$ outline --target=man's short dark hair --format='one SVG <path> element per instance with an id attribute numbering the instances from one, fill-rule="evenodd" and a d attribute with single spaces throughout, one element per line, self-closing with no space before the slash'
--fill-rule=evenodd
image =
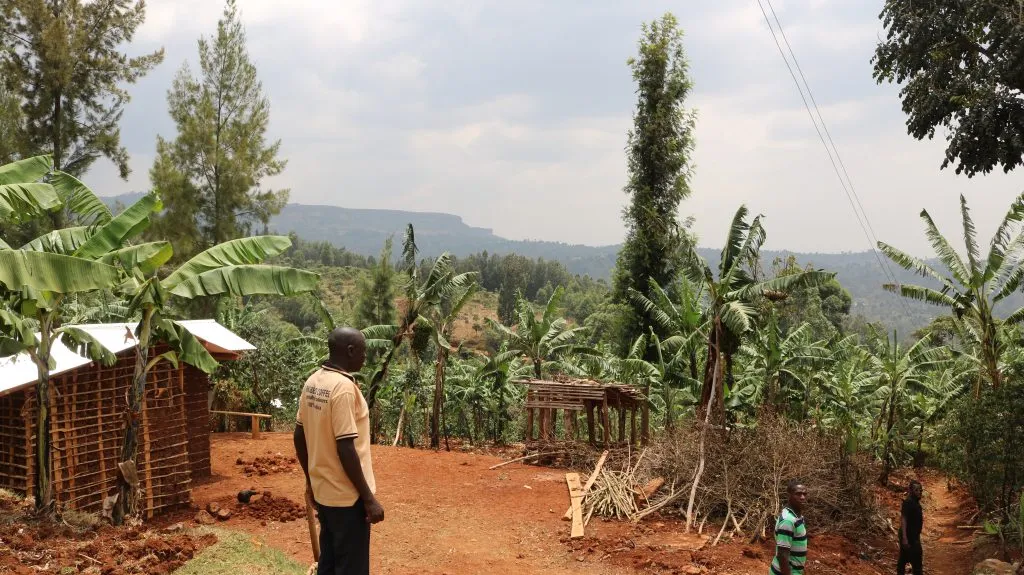
<path id="1" fill-rule="evenodd" d="M 917 486 L 923 487 L 923 486 L 920 481 L 916 480 L 917 479 L 913 479 L 909 482 L 908 487 L 908 489 L 912 488 L 916 485 Z"/>
<path id="2" fill-rule="evenodd" d="M 801 480 L 793 478 L 795 479 L 790 479 L 787 483 L 787 493 L 793 493 L 798 487 L 803 486 L 805 487 L 805 484 Z"/>

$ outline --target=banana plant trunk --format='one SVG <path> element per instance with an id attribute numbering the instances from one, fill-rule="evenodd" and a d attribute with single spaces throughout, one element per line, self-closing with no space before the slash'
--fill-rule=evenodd
<path id="1" fill-rule="evenodd" d="M 120 459 L 120 463 L 135 462 L 137 457 L 139 429 L 145 394 L 145 385 L 148 372 L 148 357 L 151 332 L 151 322 L 154 310 L 145 308 L 141 321 L 136 349 L 136 358 L 134 375 L 130 392 L 128 410 Z M 115 504 L 112 516 L 115 524 L 121 524 L 125 518 L 138 512 L 137 486 L 130 485 L 123 473 L 118 473 L 118 497 Z"/>
<path id="2" fill-rule="evenodd" d="M 885 434 L 885 446 L 883 452 L 883 470 L 878 482 L 884 486 L 888 484 L 889 476 L 892 470 L 890 459 L 892 440 L 892 431 L 895 425 L 896 411 L 897 407 L 895 403 L 895 397 L 891 397 L 889 403 L 889 408 Z"/>
<path id="3" fill-rule="evenodd" d="M 36 387 L 36 459 L 35 496 L 36 510 L 41 513 L 50 513 L 54 508 L 54 498 L 52 478 L 49 401 L 49 363 L 51 352 L 51 335 L 53 319 L 48 312 L 40 318 L 40 332 L 39 347 L 34 357 L 37 368 L 38 379 Z"/>
<path id="4" fill-rule="evenodd" d="M 444 382 L 446 355 L 445 349 L 438 344 L 437 349 L 435 371 L 435 385 L 431 419 L 430 442 L 431 448 L 438 449 L 440 446 L 440 420 L 443 407 L 444 389 Z"/>
<path id="5" fill-rule="evenodd" d="M 708 396 L 708 401 L 704 406 L 703 422 L 700 433 L 698 448 L 698 465 L 695 471 L 688 502 L 686 513 L 686 525 L 685 532 L 689 533 L 695 522 L 694 507 L 696 496 L 705 468 L 705 452 L 707 433 L 711 424 L 712 410 L 712 403 L 717 392 L 716 388 L 720 383 L 724 384 L 723 366 L 720 361 L 721 352 L 717 344 L 720 339 L 715 338 L 716 343 L 711 350 L 714 355 L 714 361 L 708 363 L 714 365 L 714 370 L 711 375 L 711 384 L 713 388 Z M 714 334 L 719 334 L 721 328 L 720 323 L 716 320 Z"/>
<path id="6" fill-rule="evenodd" d="M 366 398 L 368 409 L 372 410 L 376 404 L 376 397 L 380 386 L 387 377 L 390 364 L 394 357 L 395 353 L 401 344 L 403 337 L 401 332 L 392 339 L 392 345 L 382 364 L 381 369 L 376 372 L 371 381 L 366 394 Z"/>
<path id="7" fill-rule="evenodd" d="M 705 368 L 705 374 L 701 396 L 700 409 L 712 410 L 712 420 L 719 424 L 724 417 L 724 391 L 717 383 L 717 379 L 721 376 L 724 380 L 723 367 L 723 360 L 720 346 L 724 335 L 720 317 L 716 317 L 712 331 L 709 335 L 708 356 Z"/>

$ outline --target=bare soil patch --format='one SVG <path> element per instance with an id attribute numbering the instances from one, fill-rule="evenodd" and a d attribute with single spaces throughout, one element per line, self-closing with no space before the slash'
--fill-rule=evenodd
<path id="1" fill-rule="evenodd" d="M 216 542 L 215 535 L 192 536 L 180 528 L 158 530 L 121 528 L 107 526 L 81 531 L 48 520 L 38 521 L 27 516 L 23 508 L 16 509 L 6 508 L 1 513 L 16 513 L 16 516 L 6 516 L 0 538 L 0 573 L 23 575 L 46 573 L 68 574 L 89 573 L 103 575 L 169 575 L 200 551 Z"/>
<path id="2" fill-rule="evenodd" d="M 503 460 L 476 452 L 476 448 L 453 445 L 453 452 L 373 446 L 378 495 L 386 511 L 386 521 L 374 527 L 372 539 L 372 572 L 386 574 L 432 574 L 465 575 L 494 572 L 510 574 L 575 574 L 606 575 L 653 573 L 764 575 L 773 554 L 771 543 L 750 544 L 741 539 L 709 546 L 718 529 L 708 524 L 702 534 L 686 534 L 680 521 L 653 516 L 637 525 L 593 517 L 582 540 L 569 540 L 570 525 L 561 518 L 569 502 L 564 469 L 538 467 L 516 463 L 494 470 L 487 469 Z M 291 434 L 266 433 L 262 440 L 252 441 L 247 434 L 218 434 L 213 436 L 213 479 L 193 488 L 193 496 L 200 507 L 211 501 L 230 504 L 241 490 L 272 491 L 274 498 L 302 502 L 304 483 L 301 470 L 247 478 L 233 462 L 238 458 L 251 458 L 268 451 L 290 453 Z M 891 572 L 895 556 L 894 540 L 854 540 L 812 533 L 810 565 L 820 574 L 871 575 Z M 220 526 L 255 534 L 302 563 L 313 561 L 305 520 L 281 522 L 252 517 L 241 510 Z M 961 575 L 959 571 L 944 571 L 938 564 L 929 572 L 938 575 Z M 514 457 L 517 447 L 501 454 Z"/>
<path id="3" fill-rule="evenodd" d="M 264 456 L 258 456 L 251 459 L 247 459 L 239 457 L 236 461 L 236 465 L 241 466 L 246 476 L 262 476 L 279 473 L 285 473 L 293 471 L 297 468 L 297 459 L 294 457 L 288 457 L 278 453 Z"/>

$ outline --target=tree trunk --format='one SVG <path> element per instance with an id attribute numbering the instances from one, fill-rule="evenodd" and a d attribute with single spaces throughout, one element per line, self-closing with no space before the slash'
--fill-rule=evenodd
<path id="1" fill-rule="evenodd" d="M 717 422 L 724 414 L 724 395 L 718 384 L 722 374 L 722 359 L 720 351 L 720 344 L 722 337 L 721 319 L 716 317 L 709 339 L 707 363 L 705 367 L 705 376 L 702 389 L 700 406 L 713 412 L 713 419 Z"/>
<path id="2" fill-rule="evenodd" d="M 697 491 L 705 468 L 705 450 L 707 430 L 710 425 L 712 409 L 712 402 L 717 392 L 716 388 L 720 379 L 719 375 L 721 370 L 718 359 L 719 350 L 716 344 L 713 351 L 715 355 L 713 364 L 715 365 L 711 380 L 712 386 L 709 395 L 708 403 L 705 404 L 704 420 L 701 429 L 698 447 L 698 466 L 695 472 L 687 507 L 686 518 L 686 532 L 689 533 L 694 523 L 693 509 Z M 716 324 L 715 329 L 716 335 L 720 328 Z"/>
<path id="3" fill-rule="evenodd" d="M 433 402 L 430 425 L 430 444 L 431 448 L 438 449 L 440 445 L 440 415 L 443 408 L 443 394 L 445 363 L 446 361 L 444 348 L 438 345 L 435 369 L 435 385 Z"/>
<path id="4" fill-rule="evenodd" d="M 403 400 L 403 404 L 401 408 L 397 426 L 396 435 L 392 445 L 393 447 L 398 445 L 401 439 L 402 435 L 402 430 L 404 422 L 405 414 L 405 405 Z"/>
<path id="5" fill-rule="evenodd" d="M 497 421 L 497 436 L 495 440 L 497 444 L 503 444 L 503 439 L 505 415 L 505 395 L 503 386 L 499 388 L 498 401 L 499 411 Z"/>
<path id="6" fill-rule="evenodd" d="M 663 398 L 665 405 L 665 430 L 671 432 L 674 428 L 674 422 L 672 398 L 671 389 L 668 382 L 664 376 L 662 379 L 662 386 Z"/>
<path id="7" fill-rule="evenodd" d="M 386 380 L 390 364 L 393 359 L 395 353 L 402 342 L 402 336 L 396 336 L 392 341 L 392 346 L 385 358 L 380 369 L 373 377 L 367 391 L 366 398 L 367 404 L 369 409 L 373 409 L 376 403 L 376 396 L 382 381 Z"/>
<path id="8" fill-rule="evenodd" d="M 886 428 L 886 432 L 885 445 L 883 453 L 883 470 L 878 482 L 884 486 L 888 484 L 888 480 L 892 470 L 890 459 L 892 439 L 892 430 L 895 424 L 895 413 L 896 409 L 895 396 L 890 397 L 888 417 Z"/>
<path id="9" fill-rule="evenodd" d="M 533 362 L 535 379 L 539 380 L 542 379 L 542 361 L 539 359 L 534 359 Z"/>
<path id="10" fill-rule="evenodd" d="M 132 385 L 128 398 L 129 402 L 127 417 L 125 424 L 120 462 L 136 461 L 138 446 L 139 423 L 145 397 L 145 385 L 148 372 L 148 357 L 153 309 L 146 309 L 143 313 L 136 349 L 136 360 Z M 118 496 L 112 516 L 116 525 L 120 524 L 125 517 L 135 514 L 138 510 L 137 489 L 126 482 L 124 476 L 118 474 Z"/>
<path id="11" fill-rule="evenodd" d="M 55 170 L 62 170 L 64 161 L 62 143 L 62 91 L 58 88 L 54 93 L 53 116 L 53 127 L 52 135 L 53 141 L 53 163 Z M 54 230 L 65 228 L 64 213 L 65 208 L 61 207 L 60 209 L 50 212 L 51 223 Z"/>
<path id="12" fill-rule="evenodd" d="M 51 343 L 52 319 L 45 313 L 40 319 L 39 349 L 34 359 L 37 367 L 38 380 L 36 386 L 36 467 L 35 488 L 36 510 L 41 513 L 50 513 L 54 508 L 54 496 L 51 478 L 52 470 L 50 434 L 49 393 L 49 363 L 51 351 Z"/>

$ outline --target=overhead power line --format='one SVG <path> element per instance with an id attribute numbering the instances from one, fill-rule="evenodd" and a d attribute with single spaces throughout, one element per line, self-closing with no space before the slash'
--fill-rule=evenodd
<path id="1" fill-rule="evenodd" d="M 895 284 L 899 283 L 887 260 L 882 257 L 876 248 L 878 240 L 865 210 L 855 189 L 853 182 L 829 131 L 814 96 L 770 0 L 765 0 L 779 31 L 777 35 L 761 0 L 756 0 L 779 52 L 799 93 L 804 106 L 811 120 L 817 134 L 829 157 L 830 162 L 854 213 L 858 223 L 882 272 L 891 283 Z M 788 58 L 779 40 L 780 34 L 789 52 Z M 909 314 L 910 310 L 903 298 L 899 298 L 904 309 Z"/>

